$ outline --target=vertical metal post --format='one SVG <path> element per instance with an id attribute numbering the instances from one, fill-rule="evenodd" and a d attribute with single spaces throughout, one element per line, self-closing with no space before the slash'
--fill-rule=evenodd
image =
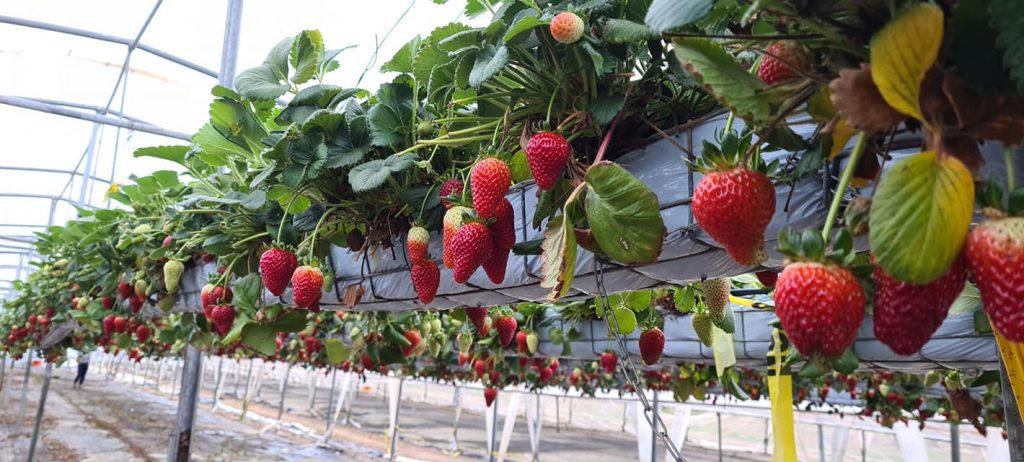
<path id="1" fill-rule="evenodd" d="M 277 423 L 280 424 L 282 420 L 284 412 L 285 406 L 285 402 L 286 394 L 288 386 L 288 381 L 292 365 L 289 363 L 284 373 L 280 389 L 280 399 L 278 409 L 277 419 Z"/>
<path id="2" fill-rule="evenodd" d="M 148 376 L 150 369 L 152 365 L 152 361 L 148 360 L 147 360 L 145 365 L 144 366 L 143 379 L 142 383 L 142 387 L 145 388 L 148 382 Z"/>
<path id="3" fill-rule="evenodd" d="M 336 382 L 337 368 L 332 367 L 332 374 L 328 405 L 326 416 L 325 428 L 328 436 L 329 436 L 331 424 L 334 414 L 334 413 Z"/>
<path id="4" fill-rule="evenodd" d="M 950 425 L 951 460 L 951 462 L 960 462 L 961 459 L 959 423 L 953 421 Z"/>
<path id="5" fill-rule="evenodd" d="M 400 405 L 404 381 L 404 376 L 400 376 L 399 380 L 396 400 L 398 404 L 396 405 L 394 426 L 391 433 L 391 443 L 389 461 L 394 462 L 396 459 L 396 452 L 399 422 L 399 418 L 401 406 Z M 495 420 L 495 427 L 497 425 Z"/>
<path id="6" fill-rule="evenodd" d="M 44 380 L 40 394 L 34 426 L 29 448 L 27 462 L 34 462 L 36 449 L 41 429 L 41 424 L 44 412 L 45 405 L 52 376 L 53 363 L 47 363 L 44 374 Z"/>
<path id="7" fill-rule="evenodd" d="M 819 462 L 826 462 L 825 448 L 823 427 L 821 424 L 817 424 L 817 432 L 819 455 Z"/>
<path id="8" fill-rule="evenodd" d="M 765 420 L 765 424 L 764 435 L 763 445 L 764 443 L 763 452 L 764 454 L 768 454 L 769 440 L 770 418 Z"/>
<path id="9" fill-rule="evenodd" d="M 33 349 L 29 349 L 26 353 L 25 357 L 26 359 L 26 368 L 24 378 L 23 387 L 21 395 L 21 400 L 19 406 L 19 415 L 17 423 L 18 427 L 22 427 L 24 423 L 26 402 L 27 398 L 28 386 L 32 364 Z"/>
<path id="10" fill-rule="evenodd" d="M 190 461 L 191 441 L 195 419 L 196 404 L 198 400 L 200 371 L 202 367 L 202 353 L 189 343 L 185 351 L 185 359 L 181 379 L 181 388 L 179 399 L 176 426 L 171 436 L 167 458 L 167 462 L 186 462 Z"/>
<path id="11" fill-rule="evenodd" d="M 1019 462 L 1024 460 L 1024 427 L 1016 400 L 1005 367 L 999 360 L 1001 385 L 1001 390 L 1004 408 L 1004 420 L 1008 435 L 1008 441 L 1010 460 L 1014 462 Z"/>
<path id="12" fill-rule="evenodd" d="M 721 413 L 716 412 L 717 438 L 718 458 L 719 462 L 723 462 L 722 430 L 721 425 Z M 652 431 L 657 431 L 652 429 Z"/>
<path id="13" fill-rule="evenodd" d="M 658 430 L 653 427 L 651 432 L 650 461 L 653 462 L 657 462 L 657 446 Z M 657 421 L 658 417 L 659 403 L 659 394 L 657 391 L 653 391 L 652 395 L 652 421 Z"/>
<path id="14" fill-rule="evenodd" d="M 213 395 L 213 399 L 212 410 L 216 410 L 217 406 L 219 405 L 219 401 L 224 379 L 224 372 L 223 368 L 224 362 L 224 358 L 222 355 L 219 360 L 217 371 L 217 375 Z"/>
<path id="15" fill-rule="evenodd" d="M 861 430 L 861 458 L 862 462 L 867 462 L 867 456 L 866 435 L 865 430 Z"/>
<path id="16" fill-rule="evenodd" d="M 5 351 L 2 355 L 2 359 L 0 363 L 0 391 L 4 391 L 4 387 L 5 383 L 6 373 L 7 353 Z"/>
<path id="17" fill-rule="evenodd" d="M 164 370 L 166 361 L 162 358 L 159 359 L 157 370 L 157 376 L 155 382 L 154 388 L 158 393 L 160 390 L 160 385 Z"/>
<path id="18" fill-rule="evenodd" d="M 556 412 L 556 433 L 560 433 L 560 400 L 558 396 L 556 394 L 555 398 Z"/>
<path id="19" fill-rule="evenodd" d="M 500 396 L 496 396 L 492 403 L 492 407 L 491 411 L 493 414 L 490 443 L 488 450 L 489 462 L 495 462 L 496 458 L 496 452 L 495 447 L 498 443 L 496 439 L 496 430 L 499 424 L 498 413 L 499 400 Z"/>

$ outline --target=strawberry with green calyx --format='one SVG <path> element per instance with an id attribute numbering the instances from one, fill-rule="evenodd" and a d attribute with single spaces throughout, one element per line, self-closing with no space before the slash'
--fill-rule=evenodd
<path id="1" fill-rule="evenodd" d="M 600 363 L 602 368 L 606 373 L 610 374 L 614 373 L 617 367 L 618 362 L 618 358 L 616 354 L 610 350 L 606 350 L 601 354 L 600 359 Z"/>
<path id="2" fill-rule="evenodd" d="M 462 225 L 451 239 L 451 252 L 453 256 L 453 277 L 456 282 L 461 284 L 466 282 L 472 275 L 491 255 L 493 242 L 490 231 L 485 224 L 473 221 Z"/>
<path id="3" fill-rule="evenodd" d="M 298 307 L 308 308 L 319 303 L 323 292 L 324 276 L 321 270 L 317 266 L 305 265 L 297 268 L 292 275 L 291 282 L 293 289 L 293 296 L 294 302 Z"/>
<path id="4" fill-rule="evenodd" d="M 473 207 L 480 218 L 489 218 L 494 217 L 500 202 L 511 186 L 511 174 L 508 166 L 498 158 L 485 158 L 476 163 L 470 171 L 470 185 Z"/>
<path id="5" fill-rule="evenodd" d="M 446 212 L 443 219 L 443 261 L 446 268 L 454 268 L 454 254 L 451 250 L 451 240 L 462 225 L 466 216 L 473 210 L 463 206 L 454 206 Z"/>
<path id="6" fill-rule="evenodd" d="M 407 249 L 410 262 L 415 263 L 427 259 L 430 235 L 428 230 L 420 226 L 412 226 L 407 233 Z"/>
<path id="7" fill-rule="evenodd" d="M 163 274 L 165 287 L 168 293 L 173 294 L 177 291 L 181 277 L 184 271 L 184 266 L 182 262 L 178 260 L 168 260 L 163 266 Z"/>
<path id="8" fill-rule="evenodd" d="M 226 336 L 231 330 L 235 319 L 236 313 L 235 308 L 231 305 L 223 304 L 214 306 L 211 311 L 211 319 L 215 332 L 222 337 Z"/>
<path id="9" fill-rule="evenodd" d="M 439 196 L 442 204 L 447 211 L 462 201 L 462 196 L 465 188 L 464 181 L 454 178 L 445 181 L 441 186 L 439 190 Z"/>
<path id="10" fill-rule="evenodd" d="M 739 136 L 730 129 L 726 128 L 719 147 L 705 140 L 702 156 L 699 163 L 691 164 L 691 169 L 705 174 L 694 190 L 691 207 L 695 219 L 703 231 L 723 246 L 733 260 L 743 265 L 758 265 L 766 259 L 764 248 L 764 233 L 775 212 L 776 201 L 775 188 L 767 174 L 768 169 L 757 155 L 746 156 L 751 149 L 752 132 Z"/>
<path id="11" fill-rule="evenodd" d="M 566 138 L 555 132 L 540 132 L 533 135 L 529 140 L 525 150 L 529 167 L 539 189 L 545 191 L 553 188 L 561 176 L 570 156 L 571 148 Z"/>
<path id="12" fill-rule="evenodd" d="M 988 218 L 969 232 L 964 249 L 970 273 L 980 293 L 984 310 L 996 331 L 1011 342 L 1024 342 L 1024 308 L 1021 302 L 1024 298 L 1024 188 L 1013 190 L 1009 195 L 1008 201 L 1004 201 L 1002 189 L 996 182 L 990 181 L 978 193 L 978 200 Z"/>
<path id="13" fill-rule="evenodd" d="M 549 25 L 549 30 L 553 38 L 557 41 L 564 44 L 571 44 L 576 42 L 583 36 L 585 25 L 582 19 L 575 13 L 566 11 L 559 13 L 553 17 Z"/>
<path id="14" fill-rule="evenodd" d="M 702 312 L 704 311 L 694 313 L 691 318 L 691 324 L 701 343 L 707 347 L 711 347 L 713 342 L 713 330 L 714 324 L 712 319 L 708 312 Z"/>
<path id="15" fill-rule="evenodd" d="M 280 296 L 286 290 L 289 281 L 298 266 L 298 260 L 295 254 L 290 251 L 280 247 L 271 247 L 261 255 L 259 264 L 261 279 L 268 290 L 275 296 Z"/>
<path id="16" fill-rule="evenodd" d="M 657 327 L 653 327 L 644 331 L 640 336 L 638 343 L 640 354 L 645 365 L 653 365 L 659 362 L 663 353 L 665 344 L 665 337 L 663 332 Z"/>
<path id="17" fill-rule="evenodd" d="M 412 282 L 418 298 L 421 303 L 425 305 L 430 304 L 434 299 L 439 286 L 440 278 L 440 271 L 435 262 L 431 260 L 423 260 L 413 263 L 410 271 Z"/>
<path id="18" fill-rule="evenodd" d="M 702 281 L 702 293 L 705 304 L 708 310 L 708 314 L 711 320 L 717 325 L 724 321 L 729 304 L 729 300 L 731 285 L 731 281 L 727 278 L 713 278 Z"/>
<path id="19" fill-rule="evenodd" d="M 518 322 L 515 317 L 507 313 L 505 313 L 497 318 L 495 324 L 498 335 L 499 343 L 502 347 L 508 347 L 512 342 L 515 336 L 518 326 Z"/>

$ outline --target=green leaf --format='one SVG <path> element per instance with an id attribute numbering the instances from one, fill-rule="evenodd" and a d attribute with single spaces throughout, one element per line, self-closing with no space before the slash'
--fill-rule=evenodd
<path id="1" fill-rule="evenodd" d="M 490 46 L 485 46 L 478 54 L 469 75 L 468 83 L 473 87 L 478 87 L 483 83 L 500 72 L 508 62 L 509 58 L 508 50 L 504 45 L 497 48 Z"/>
<path id="2" fill-rule="evenodd" d="M 321 33 L 316 30 L 305 30 L 296 38 L 293 43 L 289 57 L 289 61 L 294 71 L 290 80 L 296 84 L 302 84 L 310 80 L 315 74 L 318 69 L 321 56 L 324 52 L 324 47 Z"/>
<path id="3" fill-rule="evenodd" d="M 596 124 L 603 125 L 608 124 L 622 108 L 625 102 L 625 95 L 615 94 L 606 94 L 602 93 L 594 101 L 591 107 L 591 114 Z"/>
<path id="4" fill-rule="evenodd" d="M 276 74 L 272 65 L 264 64 L 259 66 L 245 70 L 236 76 L 235 85 L 241 95 L 247 99 L 256 100 L 275 100 L 285 94 L 290 88 L 289 84 Z"/>
<path id="5" fill-rule="evenodd" d="M 681 288 L 675 290 L 674 297 L 677 310 L 681 313 L 689 313 L 693 311 L 695 304 L 695 292 L 692 285 L 688 285 L 687 287 Z"/>
<path id="6" fill-rule="evenodd" d="M 240 204 L 245 208 L 252 210 L 257 210 L 264 206 L 267 202 L 266 191 L 262 190 L 255 190 L 250 193 L 245 195 L 244 199 L 241 200 Z"/>
<path id="7" fill-rule="evenodd" d="M 852 348 L 848 348 L 833 366 L 835 370 L 843 374 L 853 374 L 859 366 L 859 359 L 854 352 Z"/>
<path id="8" fill-rule="evenodd" d="M 267 325 L 250 324 L 250 327 L 244 330 L 242 336 L 242 341 L 244 345 L 264 355 L 271 355 L 275 353 L 276 349 L 276 333 L 274 329 Z"/>
<path id="9" fill-rule="evenodd" d="M 185 160 L 186 155 L 191 148 L 188 146 L 155 146 L 140 148 L 134 151 L 133 157 L 137 158 L 144 157 L 150 157 L 167 160 L 186 167 Z"/>
<path id="10" fill-rule="evenodd" d="M 761 90 L 766 86 L 763 82 L 749 72 L 718 44 L 704 39 L 683 39 L 675 41 L 674 52 L 689 72 L 710 90 L 718 100 L 742 118 L 755 122 L 765 122 L 771 115 L 770 99 Z"/>
<path id="11" fill-rule="evenodd" d="M 204 241 L 202 245 L 204 251 L 212 255 L 219 256 L 227 255 L 231 250 L 231 246 L 232 240 L 230 236 L 218 234 L 217 235 L 211 236 Z"/>
<path id="12" fill-rule="evenodd" d="M 353 168 L 348 175 L 349 182 L 354 192 L 362 192 L 377 188 L 383 184 L 393 174 L 415 166 L 416 156 L 411 154 L 403 155 L 394 154 L 384 159 L 375 159 L 359 165 Z"/>
<path id="13" fill-rule="evenodd" d="M 298 332 L 304 329 L 307 325 L 307 316 L 305 310 L 290 310 L 281 315 L 280 317 L 270 324 L 273 329 L 278 332 L 286 332 L 290 333 L 294 332 Z"/>
<path id="14" fill-rule="evenodd" d="M 332 364 L 337 365 L 342 363 L 352 355 L 352 348 L 346 346 L 339 340 L 335 338 L 329 338 L 324 341 L 324 345 L 328 360 Z"/>
<path id="15" fill-rule="evenodd" d="M 412 88 L 405 84 L 386 84 L 381 86 L 377 94 L 379 103 L 370 108 L 367 115 L 373 145 L 384 147 L 399 145 L 403 143 L 406 135 L 411 131 L 412 97 Z"/>
<path id="16" fill-rule="evenodd" d="M 607 255 L 623 264 L 653 263 L 661 252 L 665 230 L 657 197 L 645 184 L 618 165 L 606 162 L 590 167 L 585 176 L 586 193 L 585 202 L 586 215 L 596 242 Z"/>
<path id="17" fill-rule="evenodd" d="M 520 35 L 533 30 L 533 29 L 547 23 L 539 18 L 534 10 L 529 10 L 528 15 L 524 16 L 512 24 L 512 26 L 508 28 L 502 40 L 503 43 L 508 43 L 514 40 Z"/>
<path id="18" fill-rule="evenodd" d="M 247 107 L 233 100 L 221 98 L 213 102 L 210 106 L 210 124 L 224 139 L 239 147 L 234 151 L 246 156 L 261 152 L 263 148 L 262 140 L 267 136 L 266 130 L 262 124 Z"/>
<path id="19" fill-rule="evenodd" d="M 700 19 L 710 11 L 714 0 L 655 0 L 651 3 L 644 20 L 655 32 L 662 32 L 689 24 Z"/>
<path id="20" fill-rule="evenodd" d="M 613 306 L 611 310 L 616 319 L 619 333 L 623 335 L 627 335 L 633 332 L 637 326 L 637 320 L 636 313 L 631 309 L 623 307 L 617 307 Z"/>
<path id="21" fill-rule="evenodd" d="M 384 72 L 412 73 L 413 69 L 412 58 L 422 44 L 422 37 L 416 36 L 399 49 L 393 57 L 387 62 L 382 65 L 380 71 Z"/>
<path id="22" fill-rule="evenodd" d="M 927 151 L 899 161 L 881 180 L 876 190 L 870 213 L 870 245 L 877 262 L 885 272 L 902 281 L 918 284 L 926 284 L 941 276 L 958 256 L 967 234 L 973 212 L 974 184 L 969 170 L 953 156 L 937 156 L 935 152 Z"/>
<path id="23" fill-rule="evenodd" d="M 318 203 L 316 204 L 311 204 L 311 206 L 301 213 L 293 217 L 293 225 L 295 229 L 301 232 L 310 232 L 314 229 L 326 210 L 324 206 Z"/>
<path id="24" fill-rule="evenodd" d="M 976 311 L 980 311 L 981 303 L 980 293 L 972 283 L 967 282 L 962 292 L 954 302 L 949 311 L 949 316 L 958 315 L 965 315 Z"/>
<path id="25" fill-rule="evenodd" d="M 1024 4 L 1018 0 L 991 0 L 989 8 L 992 14 L 992 24 L 997 33 L 996 44 L 1003 53 L 1003 64 L 1016 84 L 1018 90 L 1024 90 L 1024 27 L 1021 27 L 1021 22 L 1024 17 Z"/>
<path id="26" fill-rule="evenodd" d="M 260 277 L 257 273 L 251 273 L 238 280 L 231 286 L 234 294 L 233 302 L 240 311 L 250 313 L 255 313 L 258 309 L 260 302 L 259 298 L 262 290 L 262 283 Z"/>
<path id="27" fill-rule="evenodd" d="M 656 40 L 660 38 L 660 34 L 646 25 L 622 19 L 612 18 L 603 23 L 601 37 L 609 43 L 621 44 L 637 42 L 645 40 Z"/>
<path id="28" fill-rule="evenodd" d="M 996 92 L 1007 92 L 1014 87 L 1009 70 L 1014 67 L 1008 62 L 1004 65 L 1003 47 L 997 46 L 997 33 L 993 26 L 996 22 L 1003 23 L 1008 17 L 1024 18 L 1024 7 L 1015 12 L 1001 10 L 1005 8 L 1013 9 L 1022 3 L 1018 1 L 1003 2 L 988 0 L 960 0 L 952 6 L 948 35 L 952 39 L 949 48 L 949 55 L 957 74 L 973 89 L 981 93 Z M 1018 45 L 1024 38 L 1019 25 L 1009 28 L 1002 28 L 1003 32 L 1009 32 L 1013 41 L 1007 42 L 1008 48 Z M 1000 10 L 1000 21 L 994 21 L 990 10 Z M 1019 88 L 1024 89 L 1024 65 L 1019 70 L 1021 77 L 1018 81 L 1023 85 Z M 1024 64 L 1024 47 L 1021 47 L 1019 61 Z"/>

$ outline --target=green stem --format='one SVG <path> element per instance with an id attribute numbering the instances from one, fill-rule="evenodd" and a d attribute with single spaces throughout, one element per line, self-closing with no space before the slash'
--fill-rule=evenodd
<path id="1" fill-rule="evenodd" d="M 250 236 L 234 243 L 236 246 L 253 240 L 256 239 L 264 237 L 269 236 L 269 232 L 262 232 L 251 236 Z"/>
<path id="2" fill-rule="evenodd" d="M 1013 152 L 1012 148 L 1008 146 L 1004 148 L 1004 162 L 1006 166 L 1007 186 L 1007 192 L 1012 193 L 1015 188 L 1015 177 L 1013 161 Z"/>
<path id="3" fill-rule="evenodd" d="M 859 136 L 854 148 L 849 157 L 847 166 L 844 170 L 829 209 L 827 218 L 822 233 L 823 238 L 827 247 L 833 226 L 838 214 L 840 204 L 842 200 L 843 193 L 848 186 L 852 178 L 860 157 L 865 149 L 868 137 L 867 133 L 862 131 Z"/>
<path id="4" fill-rule="evenodd" d="M 492 135 L 486 134 L 463 138 L 447 139 L 422 140 L 418 141 L 418 145 L 432 146 L 437 145 L 446 146 L 467 144 L 472 142 L 490 140 Z"/>
<path id="5" fill-rule="evenodd" d="M 561 80 L 556 86 L 551 95 L 547 109 L 545 120 L 548 128 L 550 131 L 552 126 L 550 119 L 554 101 L 562 85 Z"/>
<path id="6" fill-rule="evenodd" d="M 283 231 L 284 224 L 288 215 L 288 212 L 293 204 L 294 200 L 296 200 L 299 195 L 299 190 L 297 189 L 294 194 L 289 200 L 287 205 L 283 210 L 283 214 L 280 222 L 275 241 L 280 244 L 281 240 L 281 236 Z"/>
<path id="7" fill-rule="evenodd" d="M 315 227 L 312 234 L 307 238 L 309 241 L 309 249 L 307 255 L 310 260 L 314 257 L 313 253 L 317 237 L 322 224 L 329 214 L 333 212 L 337 208 L 331 207 L 325 211 L 318 221 L 317 225 Z"/>
<path id="8" fill-rule="evenodd" d="M 732 130 L 732 128 L 734 121 L 734 116 L 735 116 L 734 112 L 730 112 L 727 118 L 726 124 L 724 129 L 724 133 L 726 133 Z"/>

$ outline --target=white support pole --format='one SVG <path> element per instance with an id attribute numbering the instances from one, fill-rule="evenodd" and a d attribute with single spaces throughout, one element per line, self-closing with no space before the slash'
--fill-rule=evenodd
<path id="1" fill-rule="evenodd" d="M 904 460 L 919 462 L 928 462 L 928 456 L 926 450 L 926 446 L 924 437 L 917 425 L 911 425 L 898 424 L 893 426 L 897 439 L 898 446 Z"/>
<path id="2" fill-rule="evenodd" d="M 499 444 L 497 462 L 503 462 L 508 448 L 520 406 L 522 399 L 522 393 L 511 393 L 511 397 L 507 406 L 504 424 L 501 439 Z"/>
<path id="3" fill-rule="evenodd" d="M 492 403 L 491 407 L 485 415 L 485 424 L 488 459 L 491 462 L 495 462 L 496 451 L 495 444 L 499 401 L 500 396 L 496 396 Z"/>
<path id="4" fill-rule="evenodd" d="M 275 425 L 280 425 L 282 420 L 286 404 L 285 402 L 289 379 L 291 368 L 292 370 L 292 365 L 289 363 L 285 369 L 281 382 L 279 406 L 278 405 L 277 424 Z"/>
<path id="5" fill-rule="evenodd" d="M 638 461 L 645 462 L 651 460 L 653 452 L 650 443 L 651 439 L 654 434 L 651 427 L 647 422 L 644 412 L 644 408 L 643 404 L 635 401 L 634 406 L 636 429 L 636 437 L 638 452 Z"/>
<path id="6" fill-rule="evenodd" d="M 318 416 L 318 414 L 314 407 L 317 391 L 316 392 L 319 374 L 315 373 L 307 373 L 307 411 L 314 416 Z"/>
<path id="7" fill-rule="evenodd" d="M 457 456 L 461 454 L 458 443 L 458 433 L 459 425 L 462 409 L 462 396 L 463 388 L 457 384 L 454 386 L 453 401 L 453 405 L 455 412 L 452 435 L 449 441 L 449 446 L 446 452 L 450 455 Z"/>
<path id="8" fill-rule="evenodd" d="M 37 407 L 37 411 L 32 433 L 27 460 L 29 462 L 34 462 L 36 449 L 41 430 L 41 425 L 44 413 L 45 405 L 52 376 L 53 363 L 48 362 L 45 369 L 44 375 L 44 379 Z"/>
<path id="9" fill-rule="evenodd" d="M 832 462 L 841 462 L 846 460 L 845 455 L 847 447 L 847 443 L 851 429 L 850 425 L 841 425 L 843 426 L 834 427 L 833 441 L 831 453 L 829 459 Z"/>
<path id="10" fill-rule="evenodd" d="M 29 349 L 26 353 L 25 357 L 26 359 L 26 365 L 22 390 L 20 403 L 19 405 L 18 420 L 16 425 L 21 428 L 24 424 L 26 403 L 27 401 L 28 386 L 32 364 L 32 356 L 33 350 Z"/>
<path id="11" fill-rule="evenodd" d="M 350 373 L 344 373 L 342 379 L 340 390 L 338 390 L 337 397 L 334 401 L 333 409 L 328 414 L 328 421 L 322 444 L 328 444 L 333 433 L 334 427 L 338 419 L 345 404 L 347 395 L 352 384 L 353 379 Z"/>
<path id="12" fill-rule="evenodd" d="M 542 396 L 539 391 L 530 395 L 531 399 L 526 402 L 525 411 L 531 449 L 531 458 L 532 462 L 539 462 L 540 446 L 539 446 L 543 420 L 543 415 L 541 411 L 541 402 Z"/>
<path id="13" fill-rule="evenodd" d="M 1011 462 L 1008 441 L 1002 438 L 1001 429 L 997 428 L 989 427 L 987 432 L 986 439 L 985 462 Z"/>
<path id="14" fill-rule="evenodd" d="M 215 411 L 219 405 L 220 397 L 225 376 L 224 363 L 224 357 L 221 356 L 218 363 L 214 392 L 213 390 L 213 402 L 211 410 Z"/>
<path id="15" fill-rule="evenodd" d="M 334 414 L 333 411 L 335 404 L 335 397 L 337 373 L 337 368 L 331 367 L 331 384 L 328 396 L 328 403 L 327 410 L 325 414 L 326 421 L 325 424 L 325 434 L 327 434 L 326 430 L 329 430 L 331 425 L 331 419 Z"/>
<path id="16" fill-rule="evenodd" d="M 674 410 L 674 417 L 671 428 L 671 439 L 677 447 L 679 453 L 682 453 L 686 438 L 688 433 L 692 409 L 690 405 L 681 405 L 673 406 Z M 673 460 L 671 452 L 666 449 L 665 460 L 668 461 Z"/>
<path id="17" fill-rule="evenodd" d="M 396 452 L 399 427 L 399 417 L 401 396 L 404 382 L 404 375 L 397 377 L 390 377 L 388 381 L 388 397 L 390 428 L 389 432 L 390 444 L 389 460 L 393 462 L 397 456 Z"/>

